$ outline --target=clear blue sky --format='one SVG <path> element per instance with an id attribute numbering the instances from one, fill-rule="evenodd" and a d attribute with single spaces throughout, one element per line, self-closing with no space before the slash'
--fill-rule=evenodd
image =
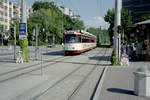
<path id="1" fill-rule="evenodd" d="M 103 19 L 101 19 L 106 13 L 108 9 L 110 9 L 114 8 L 115 0 L 51 0 L 49 1 L 53 1 L 60 5 L 63 5 L 68 8 L 71 8 L 72 10 L 75 14 L 76 15 L 80 14 L 78 15 L 80 15 L 82 20 L 85 22 L 85 25 L 90 26 L 93 24 L 94 24 L 98 21 L 95 20 L 101 21 Z M 35 0 L 27 0 L 27 5 L 30 6 L 32 5 Z M 9 0 L 12 1 L 22 1 L 20 0 Z M 96 23 L 99 24 L 104 24 L 102 23 Z M 94 19 L 94 23 L 92 22 Z"/>

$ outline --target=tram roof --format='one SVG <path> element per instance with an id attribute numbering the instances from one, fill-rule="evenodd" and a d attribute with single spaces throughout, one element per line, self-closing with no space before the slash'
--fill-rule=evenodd
<path id="1" fill-rule="evenodd" d="M 83 30 L 69 30 L 71 31 L 66 31 L 65 34 L 80 34 L 88 36 L 92 36 L 96 38 L 96 36 L 90 33 Z"/>

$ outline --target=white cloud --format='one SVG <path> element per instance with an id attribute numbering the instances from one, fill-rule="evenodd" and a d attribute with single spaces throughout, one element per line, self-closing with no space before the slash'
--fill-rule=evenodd
<path id="1" fill-rule="evenodd" d="M 103 18 L 101 17 L 93 17 L 92 19 L 86 22 L 85 23 L 86 28 L 92 27 L 97 28 L 99 28 L 101 25 L 102 29 L 108 29 L 109 27 L 109 23 L 105 22 Z"/>

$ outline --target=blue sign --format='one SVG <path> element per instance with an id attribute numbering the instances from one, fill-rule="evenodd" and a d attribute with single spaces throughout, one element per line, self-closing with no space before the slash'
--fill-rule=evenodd
<path id="1" fill-rule="evenodd" d="M 19 23 L 19 32 L 22 31 L 26 32 L 26 23 Z"/>
<path id="2" fill-rule="evenodd" d="M 45 32 L 48 32 L 48 29 L 46 29 Z"/>
<path id="3" fill-rule="evenodd" d="M 25 39 L 26 37 L 26 23 L 19 23 L 19 39 Z"/>
<path id="4" fill-rule="evenodd" d="M 4 32 L 3 28 L 2 30 L 1 28 L 0 32 Z"/>

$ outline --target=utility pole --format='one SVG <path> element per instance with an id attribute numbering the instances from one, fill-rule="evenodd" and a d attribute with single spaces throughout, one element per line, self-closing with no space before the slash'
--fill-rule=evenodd
<path id="1" fill-rule="evenodd" d="M 15 23 L 14 30 L 14 60 L 16 60 L 16 25 Z"/>
<path id="2" fill-rule="evenodd" d="M 38 28 L 36 23 L 36 25 L 35 33 L 36 37 L 35 35 L 36 41 L 35 54 L 35 60 L 39 59 L 38 58 L 38 53 L 37 55 L 38 51 L 38 35 L 39 33 Z"/>
<path id="3" fill-rule="evenodd" d="M 101 27 L 100 25 L 100 29 L 99 38 L 99 45 L 100 47 L 102 40 L 102 39 L 101 35 L 102 37 L 101 32 Z"/>
<path id="4" fill-rule="evenodd" d="M 21 22 L 26 24 L 26 35 L 25 39 L 21 40 L 23 41 L 23 45 L 22 43 L 21 47 L 24 52 L 25 56 L 25 61 L 28 62 L 29 60 L 29 52 L 28 54 L 29 50 L 28 52 L 28 46 L 27 33 L 27 24 L 26 11 L 26 1 L 28 0 L 21 0 L 21 15 L 22 13 L 21 18 Z"/>
<path id="5" fill-rule="evenodd" d="M 63 42 L 64 38 L 63 40 L 63 34 L 64 32 L 63 33 L 64 27 L 64 25 L 63 18 L 64 20 L 63 16 L 64 18 L 63 13 L 63 7 L 62 10 L 62 45 L 64 41 Z M 62 8 L 63 6 L 63 0 L 62 1 Z"/>
<path id="6" fill-rule="evenodd" d="M 122 25 L 121 24 L 121 4 L 120 6 L 121 2 L 120 0 L 115 0 L 115 14 L 114 27 L 114 49 L 118 62 L 120 61 L 120 34 L 118 32 L 118 26 Z"/>
<path id="7" fill-rule="evenodd" d="M 22 13 L 21 20 L 22 22 L 27 23 L 26 12 L 26 1 L 28 0 L 21 0 L 21 10 L 22 8 L 21 13 Z"/>
<path id="8" fill-rule="evenodd" d="M 1 34 L 2 44 L 3 47 L 3 31 Z"/>

